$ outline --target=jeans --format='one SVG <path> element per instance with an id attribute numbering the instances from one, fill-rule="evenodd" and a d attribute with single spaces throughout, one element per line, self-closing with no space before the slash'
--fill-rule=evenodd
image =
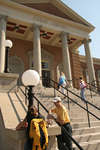
<path id="1" fill-rule="evenodd" d="M 61 91 L 64 95 L 66 90 L 64 88 L 66 87 L 66 83 L 65 82 L 61 85 L 62 87 L 61 86 Z"/>
<path id="2" fill-rule="evenodd" d="M 69 136 L 65 133 L 65 130 L 67 130 L 67 132 L 69 133 L 70 136 L 72 136 L 72 128 L 71 126 L 70 123 L 67 123 L 65 124 L 61 127 L 61 135 L 59 135 L 57 136 L 58 148 L 59 150 L 72 150 L 72 141 Z M 63 128 L 65 128 L 63 129 Z M 64 129 L 66 129 L 64 130 Z"/>
<path id="3" fill-rule="evenodd" d="M 86 99 L 85 96 L 85 88 L 82 88 L 80 94 L 81 97 L 83 101 Z"/>

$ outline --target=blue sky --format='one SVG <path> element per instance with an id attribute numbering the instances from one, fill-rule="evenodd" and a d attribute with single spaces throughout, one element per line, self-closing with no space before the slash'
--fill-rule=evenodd
<path id="1" fill-rule="evenodd" d="M 92 33 L 91 31 L 90 37 L 92 40 L 91 44 L 90 45 L 90 46 L 92 57 L 100 58 L 100 15 L 99 17 L 100 11 L 100 0 L 62 0 L 62 2 L 63 2 L 77 13 L 85 19 L 94 26 L 95 26 L 95 29 Z M 83 46 L 78 50 L 80 50 L 80 54 L 83 54 L 84 56 L 84 48 Z"/>

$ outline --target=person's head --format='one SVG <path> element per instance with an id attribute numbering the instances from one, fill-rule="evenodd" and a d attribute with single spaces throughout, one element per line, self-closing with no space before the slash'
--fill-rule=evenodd
<path id="1" fill-rule="evenodd" d="M 65 76 L 66 75 L 62 72 L 61 71 L 61 76 Z"/>
<path id="2" fill-rule="evenodd" d="M 38 112 L 37 108 L 33 105 L 29 107 L 28 110 L 32 115 L 37 116 L 38 116 Z"/>
<path id="3" fill-rule="evenodd" d="M 53 100 L 53 102 L 57 108 L 58 107 L 61 105 L 61 98 L 60 97 L 55 97 Z"/>
<path id="4" fill-rule="evenodd" d="M 78 78 L 81 80 L 82 80 L 82 77 Z"/>

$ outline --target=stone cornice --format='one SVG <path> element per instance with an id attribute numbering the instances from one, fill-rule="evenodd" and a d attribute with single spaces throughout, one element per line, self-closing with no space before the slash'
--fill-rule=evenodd
<path id="1" fill-rule="evenodd" d="M 0 14 L 8 15 L 8 17 L 13 19 L 20 20 L 24 22 L 26 22 L 30 24 L 36 24 L 40 26 L 46 27 L 57 31 L 60 32 L 69 32 L 70 34 L 78 36 L 84 38 L 88 38 L 88 32 L 82 30 L 74 27 L 73 25 L 73 27 L 69 24 L 68 24 L 66 20 L 59 17 L 56 17 L 52 15 L 48 15 L 47 13 L 39 13 L 42 11 L 38 11 L 34 9 L 34 10 L 30 8 L 26 7 L 23 6 L 18 4 L 17 9 L 16 7 L 17 3 L 13 3 L 14 6 L 9 5 L 8 7 L 4 6 L 0 6 Z M 4 0 L 5 3 L 5 1 L 7 2 L 8 0 Z M 43 15 L 44 14 L 48 17 L 46 17 Z M 0 0 L 1 1 L 3 0 Z M 8 3 L 7 4 L 8 6 Z M 19 6 L 21 7 L 18 7 Z M 21 9 L 22 8 L 24 9 Z"/>
<path id="2" fill-rule="evenodd" d="M 100 59 L 98 58 L 93 58 L 93 63 L 96 64 L 100 65 Z M 82 55 L 79 55 L 80 59 L 80 61 L 86 63 L 86 57 Z"/>
<path id="3" fill-rule="evenodd" d="M 77 20 L 81 22 L 79 23 L 82 23 L 90 28 L 90 31 L 93 31 L 95 27 L 91 24 L 88 22 L 74 11 L 70 8 L 64 3 L 60 0 L 51 0 L 51 3 L 54 4 L 55 4 L 55 6 L 62 10 L 64 13 L 70 16 L 74 19 L 78 19 Z"/>
<path id="4" fill-rule="evenodd" d="M 5 6 L 10 7 L 10 8 L 20 10 L 24 13 L 24 12 L 30 14 L 35 14 L 33 15 L 37 16 L 41 18 L 42 17 L 46 19 L 50 19 L 50 20 L 58 22 L 66 25 L 66 24 L 70 26 L 75 28 L 80 29 L 87 32 L 88 34 L 90 32 L 90 28 L 86 26 L 79 23 L 74 22 L 60 17 L 56 16 L 43 12 L 42 11 L 27 7 L 17 3 L 7 0 L 0 0 L 0 3 Z"/>
<path id="5" fill-rule="evenodd" d="M 85 39 L 81 42 L 84 44 L 92 42 L 93 41 L 89 38 L 87 39 Z"/>
<path id="6" fill-rule="evenodd" d="M 31 0 L 11 0 L 18 3 L 47 3 L 51 1 L 52 0 L 41 0 L 43 1 L 39 0 L 33 0 L 35 1 Z"/>

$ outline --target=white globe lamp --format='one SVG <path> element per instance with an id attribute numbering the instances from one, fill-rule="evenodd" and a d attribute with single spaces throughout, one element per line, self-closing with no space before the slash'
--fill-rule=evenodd
<path id="1" fill-rule="evenodd" d="M 40 77 L 37 71 L 33 70 L 29 70 L 25 71 L 22 75 L 22 82 L 24 85 L 25 86 L 35 86 L 39 83 L 40 79 Z"/>
<path id="2" fill-rule="evenodd" d="M 29 70 L 25 71 L 22 75 L 22 82 L 24 85 L 25 86 L 28 88 L 28 97 L 29 103 L 28 108 L 33 105 L 33 96 L 34 98 L 33 87 L 36 86 L 38 83 L 39 85 L 40 80 L 40 77 L 37 71 L 33 70 Z"/>
<path id="3" fill-rule="evenodd" d="M 7 47 L 11 48 L 13 45 L 12 41 L 10 40 L 5 40 L 5 47 Z"/>

